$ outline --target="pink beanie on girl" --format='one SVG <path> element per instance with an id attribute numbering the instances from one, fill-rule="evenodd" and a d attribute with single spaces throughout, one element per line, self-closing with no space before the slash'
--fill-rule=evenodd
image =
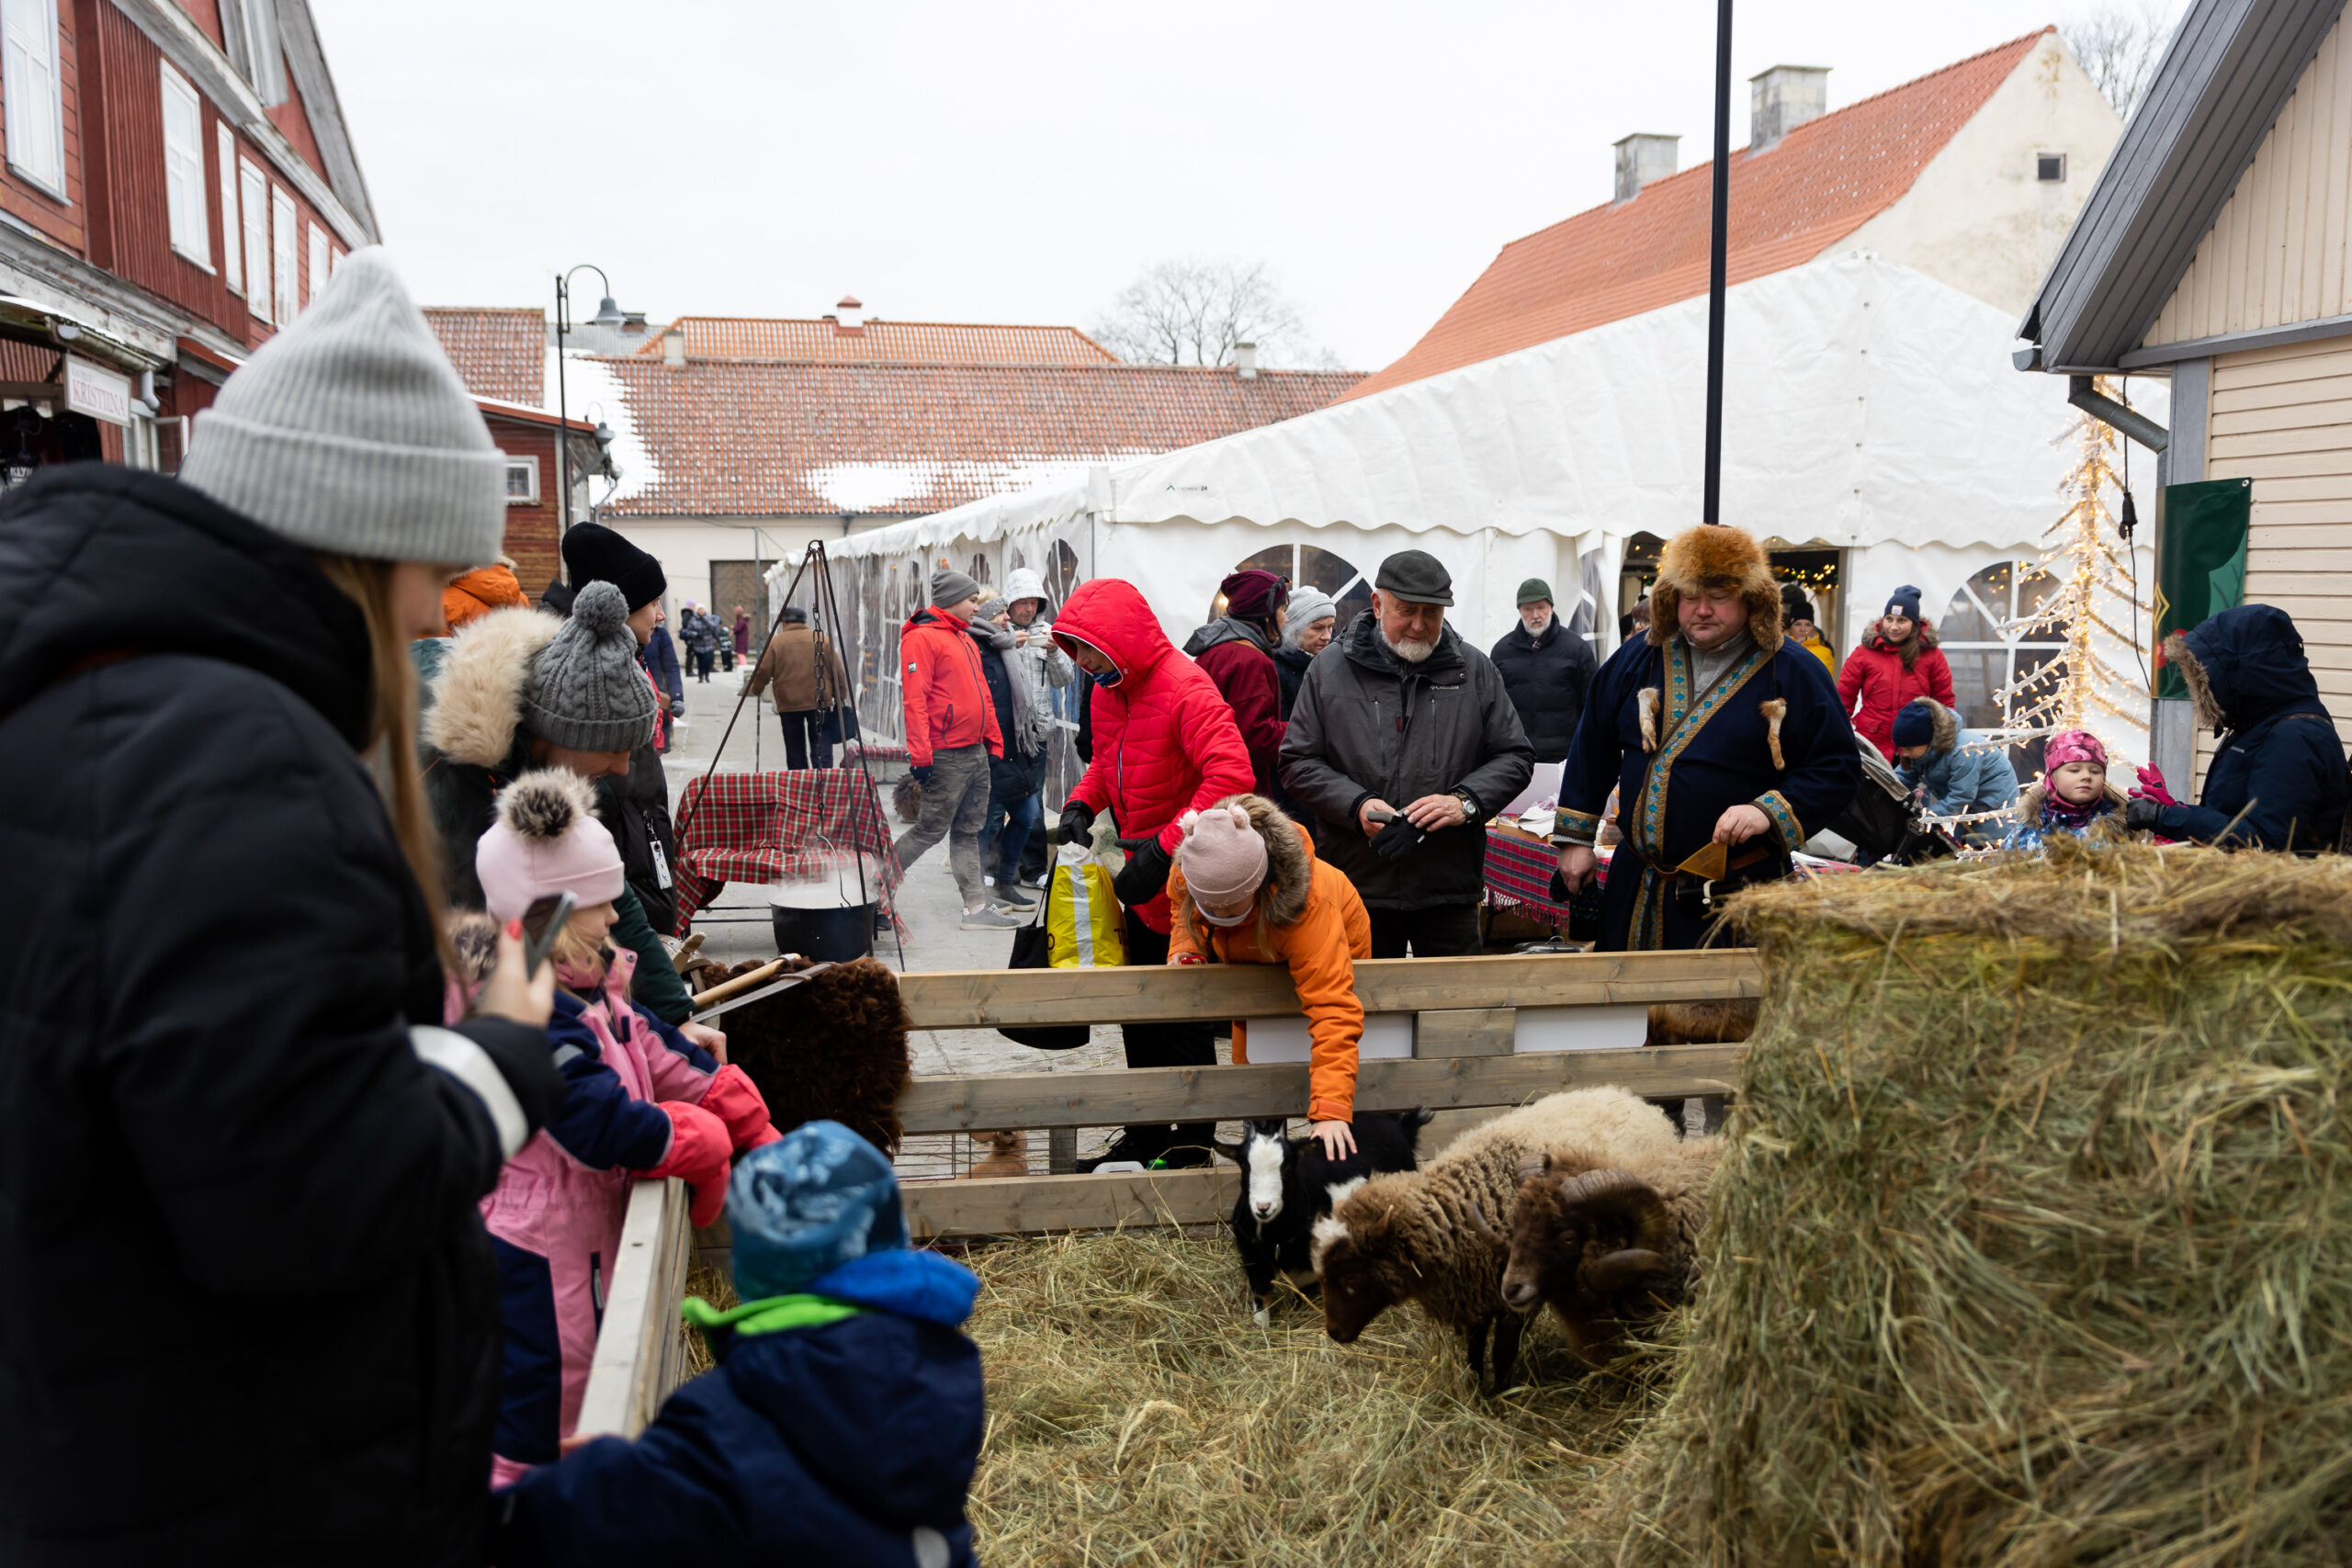
<path id="1" fill-rule="evenodd" d="M 1204 811 L 1187 812 L 1179 821 L 1183 835 L 1176 850 L 1176 862 L 1195 898 L 1224 904 L 1255 892 L 1264 880 L 1269 862 L 1265 845 L 1244 807 L 1227 801 Z M 1204 908 L 1203 916 L 1218 925 L 1239 925 L 1248 914 L 1222 920 Z"/>
<path id="2" fill-rule="evenodd" d="M 563 770 L 543 769 L 522 774 L 496 796 L 496 821 L 476 844 L 475 865 L 489 912 L 501 923 L 520 919 L 536 899 L 570 891 L 583 908 L 616 898 L 625 886 L 622 863 L 608 831 L 595 817 L 589 782 Z"/>
<path id="3" fill-rule="evenodd" d="M 2098 739 L 2086 730 L 2067 729 L 2054 732 L 2046 741 L 2044 758 L 2044 773 L 2054 773 L 2059 767 L 2075 762 L 2091 762 L 2104 769 L 2109 765 L 2109 756 Z"/>

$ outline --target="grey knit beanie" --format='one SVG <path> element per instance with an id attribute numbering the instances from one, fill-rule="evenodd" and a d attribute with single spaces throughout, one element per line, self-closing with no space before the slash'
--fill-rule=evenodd
<path id="1" fill-rule="evenodd" d="M 311 549 L 372 558 L 478 566 L 498 558 L 505 524 L 505 465 L 473 400 L 379 246 L 352 252 L 313 302 L 225 382 L 214 404 L 199 415 L 178 478 L 231 509 Z"/>
<path id="2" fill-rule="evenodd" d="M 608 582 L 595 582 L 578 592 L 570 617 L 532 661 L 525 695 L 524 726 L 530 734 L 558 745 L 588 751 L 634 751 L 652 736 L 656 712 L 654 691 L 637 660 L 635 637 L 627 625 L 628 610 L 621 590 Z"/>
<path id="3" fill-rule="evenodd" d="M 948 607 L 978 594 L 980 590 L 976 581 L 967 574 L 950 570 L 933 571 L 930 582 L 931 602 L 933 607 Z"/>

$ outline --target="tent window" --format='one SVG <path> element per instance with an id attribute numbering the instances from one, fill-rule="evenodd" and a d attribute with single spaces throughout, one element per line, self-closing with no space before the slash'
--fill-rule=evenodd
<path id="1" fill-rule="evenodd" d="M 2003 561 L 1976 572 L 1953 596 L 1937 629 L 1953 676 L 1955 706 L 1965 728 L 1986 731 L 2011 728 L 2018 709 L 2030 705 L 2035 693 L 2018 689 L 2066 652 L 2068 630 L 2064 623 L 2034 624 L 2046 607 L 2060 596 L 2063 585 L 2057 577 L 2032 561 Z M 2040 768 L 2041 739 L 2011 745 L 2010 757 L 2025 778 Z"/>
<path id="2" fill-rule="evenodd" d="M 201 101 L 191 85 L 167 62 L 161 69 L 163 141 L 169 232 L 172 248 L 187 260 L 209 267 L 210 259 Z"/>
<path id="3" fill-rule="evenodd" d="M 11 168 L 61 201 L 66 199 L 63 164 L 59 24 L 55 0 L 0 0 L 0 106 L 4 106 L 6 160 Z"/>
<path id="4" fill-rule="evenodd" d="M 1258 551 L 1237 563 L 1230 570 L 1268 570 L 1284 578 L 1294 586 L 1312 586 L 1332 596 L 1338 604 L 1338 626 L 1344 627 L 1357 613 L 1370 607 L 1371 585 L 1353 563 L 1329 550 L 1312 545 L 1283 545 Z M 1215 619 L 1225 612 L 1221 594 L 1213 596 L 1207 618 Z"/>

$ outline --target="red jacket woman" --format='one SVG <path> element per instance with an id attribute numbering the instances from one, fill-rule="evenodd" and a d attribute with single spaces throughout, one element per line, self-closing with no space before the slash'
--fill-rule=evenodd
<path id="1" fill-rule="evenodd" d="M 1932 625 L 1920 616 L 1920 590 L 1905 584 L 1891 594 L 1882 615 L 1847 661 L 1837 685 L 1855 730 L 1891 760 L 1894 755 L 1893 730 L 1895 716 L 1909 702 L 1924 694 L 1948 708 L 1954 705 L 1952 679 L 1948 660 L 1939 648 Z"/>
<path id="2" fill-rule="evenodd" d="M 1096 675 L 1091 699 L 1092 761 L 1063 808 L 1082 807 L 1088 820 L 1106 807 L 1114 814 L 1120 837 L 1155 839 L 1130 864 L 1138 876 L 1117 890 L 1150 931 L 1166 935 L 1171 923 L 1164 885 L 1181 833 L 1178 817 L 1252 788 L 1252 768 L 1229 705 L 1208 675 L 1170 643 L 1140 592 L 1122 580 L 1096 578 L 1072 592 L 1052 631 L 1057 644 Z M 1157 874 L 1148 897 L 1128 897 Z M 1093 663 L 1108 660 L 1110 673 L 1093 671 Z"/>

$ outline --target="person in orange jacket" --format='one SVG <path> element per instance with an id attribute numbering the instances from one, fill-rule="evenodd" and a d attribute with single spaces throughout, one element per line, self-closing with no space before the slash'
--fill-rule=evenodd
<path id="1" fill-rule="evenodd" d="M 1353 987 L 1352 961 L 1371 956 L 1371 922 L 1365 908 L 1345 874 L 1318 859 L 1307 836 L 1268 798 L 1243 793 L 1184 816 L 1169 888 L 1172 912 L 1169 964 L 1247 963 L 1286 964 L 1309 1022 L 1311 1055 L 1307 1114 L 1311 1134 L 1334 1161 L 1354 1154 L 1353 1100 L 1364 1011 Z M 1233 1059 L 1248 1062 L 1246 1029 L 1234 1024 Z"/>
<path id="2" fill-rule="evenodd" d="M 527 606 L 531 601 L 516 577 L 512 559 L 502 556 L 497 562 L 468 571 L 453 579 L 443 590 L 443 613 L 450 633 L 498 607 Z"/>

